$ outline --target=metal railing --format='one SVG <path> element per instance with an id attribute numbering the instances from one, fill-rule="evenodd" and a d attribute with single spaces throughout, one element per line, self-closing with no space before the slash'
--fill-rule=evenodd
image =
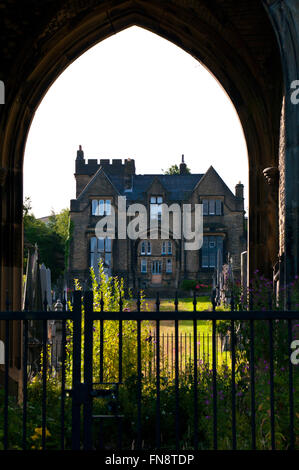
<path id="1" fill-rule="evenodd" d="M 220 377 L 219 346 L 220 337 L 217 331 L 220 321 L 225 321 L 228 326 L 229 349 L 226 367 L 226 404 L 227 408 L 226 437 L 227 446 L 234 450 L 239 448 L 238 438 L 239 432 L 237 419 L 241 417 L 238 402 L 238 395 L 240 358 L 246 349 L 249 353 L 245 392 L 247 407 L 243 414 L 248 414 L 246 435 L 251 449 L 260 448 L 256 434 L 260 432 L 258 421 L 260 412 L 256 389 L 257 381 L 263 378 L 256 353 L 261 336 L 257 336 L 257 327 L 263 323 L 263 340 L 267 339 L 267 373 L 269 377 L 269 390 L 264 390 L 266 400 L 269 404 L 269 448 L 275 449 L 277 440 L 275 409 L 275 394 L 283 391 L 288 403 L 283 418 L 287 422 L 286 448 L 292 449 L 296 447 L 297 411 L 295 400 L 294 365 L 287 359 L 288 379 L 277 388 L 275 381 L 276 368 L 275 349 L 278 343 L 276 335 L 277 325 L 281 323 L 285 326 L 286 356 L 292 355 L 291 344 L 294 337 L 293 321 L 299 318 L 298 311 L 235 311 L 232 303 L 232 311 L 197 311 L 197 302 L 194 296 L 193 312 L 179 311 L 179 298 L 174 299 L 174 311 L 160 312 L 160 301 L 157 295 L 156 311 L 141 311 L 141 302 L 138 296 L 135 311 L 124 311 L 122 298 L 117 312 L 104 311 L 103 298 L 98 310 L 94 311 L 93 292 L 82 293 L 78 291 L 73 293 L 72 311 L 67 311 L 64 299 L 62 312 L 0 312 L 0 319 L 5 325 L 5 363 L 3 367 L 3 401 L 0 405 L 3 410 L 3 449 L 14 448 L 15 431 L 10 428 L 9 360 L 11 344 L 10 331 L 13 320 L 22 321 L 23 328 L 22 361 L 22 389 L 17 406 L 21 415 L 21 441 L 17 446 L 23 449 L 32 448 L 33 437 L 28 435 L 28 413 L 37 403 L 29 402 L 28 393 L 32 386 L 29 365 L 30 321 L 41 323 L 41 361 L 39 374 L 40 380 L 40 425 L 39 448 L 46 449 L 51 440 L 48 435 L 48 428 L 54 419 L 48 416 L 53 411 L 48 404 L 50 397 L 49 385 L 55 370 L 56 386 L 59 391 L 59 411 L 55 430 L 61 435 L 56 448 L 88 449 L 105 448 L 104 429 L 109 420 L 110 429 L 117 429 L 117 447 L 159 449 L 164 447 L 166 442 L 176 449 L 186 448 L 186 418 L 184 404 L 188 395 L 188 420 L 188 449 L 203 448 L 202 432 L 209 428 L 210 440 L 204 447 L 218 449 L 222 426 L 218 425 L 223 400 L 218 391 Z M 59 367 L 55 367 L 49 360 L 48 320 L 61 322 L 62 334 Z M 136 347 L 129 358 L 134 367 L 134 387 L 128 383 L 124 353 L 128 339 L 123 334 L 127 322 L 135 322 L 134 339 Z M 115 325 L 114 349 L 117 365 L 113 380 L 107 380 L 106 329 L 109 321 Z M 211 324 L 209 339 L 209 360 L 201 354 L 198 343 L 200 323 L 203 319 Z M 202 381 L 207 380 L 211 392 L 209 421 L 203 427 Z M 193 330 L 188 342 L 188 355 L 180 344 L 179 321 L 191 321 Z M 173 358 L 168 354 L 161 326 L 164 320 L 173 322 Z M 164 407 L 168 389 L 173 399 L 171 417 L 173 430 L 165 431 Z M 151 395 L 155 401 L 155 412 L 147 422 L 144 410 L 147 406 L 145 385 L 151 387 Z M 154 345 L 147 360 L 143 328 L 145 322 L 150 322 L 150 334 Z M 124 390 L 133 390 L 134 402 L 127 410 L 123 400 Z M 129 413 L 133 413 L 135 421 L 130 423 L 132 436 L 128 438 L 128 432 L 124 433 L 122 423 L 128 419 Z M 236 321 L 247 325 L 248 333 L 246 340 L 236 330 Z M 109 401 L 108 411 L 103 412 L 103 403 L 108 396 Z M 164 358 L 168 355 L 168 366 L 164 368 Z M 71 371 L 71 384 L 65 375 Z M 94 367 L 95 360 L 99 364 L 95 375 Z M 99 333 L 95 338 L 95 324 Z M 101 433 L 101 438 L 97 440 L 96 433 Z M 80 418 L 83 406 L 83 424 Z M 221 437 L 221 449 L 225 440 Z M 84 304 L 84 319 L 81 311 Z M 67 436 L 67 421 L 70 428 Z"/>

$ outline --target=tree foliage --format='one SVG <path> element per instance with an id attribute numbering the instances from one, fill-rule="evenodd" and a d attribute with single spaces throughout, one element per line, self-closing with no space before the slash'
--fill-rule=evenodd
<path id="1" fill-rule="evenodd" d="M 49 218 L 49 227 L 53 229 L 54 233 L 55 231 L 65 242 L 69 237 L 69 208 L 64 208 L 66 209 L 62 209 L 57 215 L 53 210 L 50 217 Z"/>
<path id="2" fill-rule="evenodd" d="M 179 175 L 180 173 L 180 169 L 178 165 L 177 164 L 173 164 L 175 165 L 171 165 L 167 170 L 161 170 L 163 171 L 165 175 Z M 187 166 L 185 172 L 189 174 L 191 173 L 191 172 L 189 168 Z"/>
<path id="3" fill-rule="evenodd" d="M 32 212 L 30 197 L 25 199 L 23 212 L 24 228 L 24 269 L 26 269 L 27 264 L 28 248 L 32 248 L 37 244 L 39 252 L 39 257 L 40 263 L 44 263 L 51 271 L 51 279 L 54 284 L 63 272 L 65 268 L 65 251 L 66 243 L 69 235 L 69 213 L 68 209 L 64 209 L 58 214 L 52 213 L 48 224 L 36 218 Z"/>

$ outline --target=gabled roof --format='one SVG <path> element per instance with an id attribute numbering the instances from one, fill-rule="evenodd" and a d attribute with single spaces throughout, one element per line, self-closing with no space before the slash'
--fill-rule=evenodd
<path id="1" fill-rule="evenodd" d="M 104 176 L 108 181 L 111 185 L 115 191 L 115 192 L 119 194 L 117 187 L 116 187 L 111 179 L 111 177 L 106 174 L 102 167 L 101 165 L 94 175 L 87 184 L 78 196 L 76 200 L 80 200 L 88 190 L 92 188 L 92 187 L 96 182 L 100 175 L 104 175 Z"/>
<path id="2" fill-rule="evenodd" d="M 231 190 L 224 181 L 214 168 L 212 165 L 211 165 L 206 172 L 198 182 L 196 185 L 196 187 L 197 187 L 205 181 L 205 179 L 213 175 L 218 179 L 219 179 L 225 188 L 227 192 L 229 192 L 234 199 L 235 197 L 235 196 Z"/>

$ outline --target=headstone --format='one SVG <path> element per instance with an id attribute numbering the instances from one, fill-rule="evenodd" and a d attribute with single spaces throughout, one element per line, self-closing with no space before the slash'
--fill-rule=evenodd
<path id="1" fill-rule="evenodd" d="M 245 251 L 241 253 L 241 284 L 242 290 L 245 294 L 247 291 L 247 251 Z"/>
<path id="2" fill-rule="evenodd" d="M 44 302 L 46 296 L 47 303 L 50 308 L 52 303 L 51 288 L 51 272 L 49 268 L 47 268 L 43 263 L 40 268 L 40 272 L 41 290 L 43 301 Z"/>

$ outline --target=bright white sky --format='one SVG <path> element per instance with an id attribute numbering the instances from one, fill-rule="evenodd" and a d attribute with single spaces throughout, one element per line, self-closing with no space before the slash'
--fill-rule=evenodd
<path id="1" fill-rule="evenodd" d="M 158 173 L 181 160 L 181 155 L 185 154 L 185 161 L 193 173 L 204 173 L 211 164 L 234 193 L 234 186 L 240 181 L 245 185 L 245 195 L 248 188 L 248 173 L 247 151 L 242 129 L 236 112 L 228 97 L 210 73 L 188 54 L 173 44 L 139 27 L 131 27 L 93 47 L 66 69 L 49 90 L 39 107 L 33 121 L 26 146 L 24 168 L 24 196 L 31 196 L 33 211 L 36 217 L 48 216 L 52 208 L 56 213 L 69 205 L 71 199 L 75 198 L 75 184 L 74 173 L 76 152 L 80 143 L 87 158 L 135 158 L 136 173 Z"/>

